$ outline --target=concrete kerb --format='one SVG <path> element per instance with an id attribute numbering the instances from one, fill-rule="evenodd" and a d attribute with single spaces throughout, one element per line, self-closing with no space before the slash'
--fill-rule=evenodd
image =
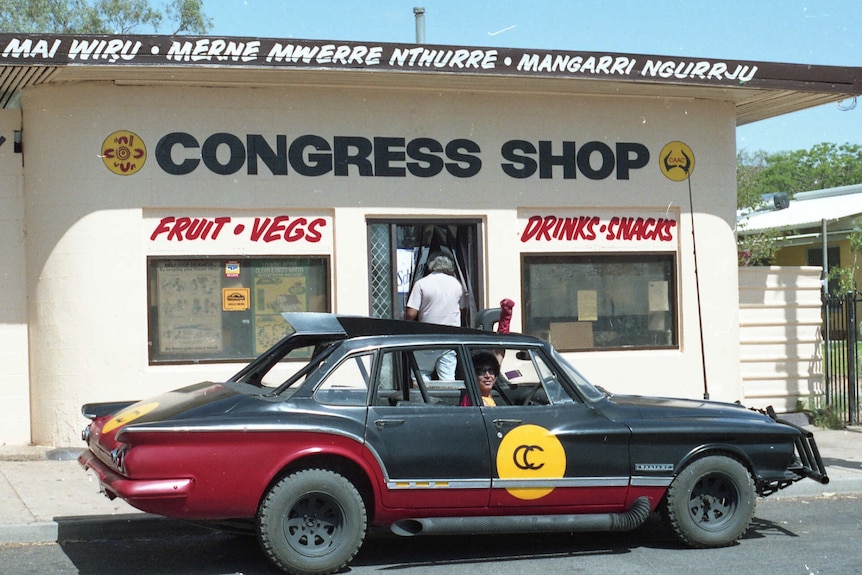
<path id="1" fill-rule="evenodd" d="M 59 531 L 57 522 L 40 522 L 38 523 L 12 524 L 0 524 L 0 545 L 52 543 L 59 542 L 58 535 Z"/>
<path id="2" fill-rule="evenodd" d="M 75 541 L 94 541 L 102 539 L 133 539 L 167 537 L 173 538 L 210 532 L 208 528 L 192 523 L 140 512 L 119 499 L 110 500 L 101 493 L 94 474 L 85 472 L 76 461 L 83 448 L 62 448 L 54 449 L 38 446 L 0 446 L 0 544 L 61 543 Z"/>
<path id="3" fill-rule="evenodd" d="M 58 517 L 53 521 L 21 524 L 0 525 L 0 545 L 15 544 L 64 543 L 86 541 L 133 539 L 177 538 L 212 533 L 210 529 L 193 523 L 169 519 L 160 516 L 140 513 L 124 515 L 109 515 Z"/>

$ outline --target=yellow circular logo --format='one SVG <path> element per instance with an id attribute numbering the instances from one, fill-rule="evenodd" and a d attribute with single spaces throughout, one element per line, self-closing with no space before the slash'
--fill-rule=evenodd
<path id="1" fill-rule="evenodd" d="M 108 433 L 115 429 L 127 424 L 156 409 L 160 404 L 156 402 L 143 404 L 137 403 L 122 411 L 106 422 L 102 429 L 102 433 Z"/>
<path id="2" fill-rule="evenodd" d="M 663 174 L 669 179 L 673 181 L 683 181 L 690 177 L 695 168 L 695 158 L 692 150 L 686 143 L 675 141 L 665 145 L 661 151 L 659 158 L 660 168 Z"/>
<path id="3" fill-rule="evenodd" d="M 112 172 L 119 175 L 130 175 L 139 171 L 145 163 L 147 155 L 146 147 L 142 139 L 134 133 L 129 131 L 117 131 L 108 136 L 102 143 L 101 156 L 106 167 Z"/>
<path id="4" fill-rule="evenodd" d="M 559 439 L 548 430 L 540 426 L 529 424 L 519 426 L 513 429 L 503 438 L 497 451 L 496 464 L 498 476 L 502 479 L 538 480 L 547 479 L 558 479 L 564 476 L 566 468 L 566 457 L 564 449 Z M 520 499 L 531 500 L 541 498 L 553 491 L 553 487 L 522 487 L 506 489 L 510 494 Z"/>

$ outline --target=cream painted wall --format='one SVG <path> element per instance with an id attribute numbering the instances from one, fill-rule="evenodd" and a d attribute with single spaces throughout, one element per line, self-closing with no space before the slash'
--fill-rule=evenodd
<path id="1" fill-rule="evenodd" d="M 0 110 L 0 137 L 6 138 L 0 146 L 0 244 L 3 256 L 0 274 L 0 376 L 0 444 L 19 445 L 30 443 L 30 415 L 27 328 L 25 273 L 26 263 L 24 244 L 24 208 L 22 155 L 15 153 L 13 147 L 14 131 L 21 129 L 21 115 L 19 110 Z"/>
<path id="2" fill-rule="evenodd" d="M 84 402 L 147 397 L 195 381 L 227 377 L 237 365 L 148 366 L 147 355 L 146 255 L 156 253 L 146 239 L 145 214 L 153 210 L 192 214 L 209 210 L 229 214 L 263 211 L 331 210 L 333 225 L 333 299 L 336 312 L 368 313 L 366 216 L 420 217 L 435 216 L 481 218 L 484 223 L 486 307 L 496 307 L 502 297 L 516 300 L 512 329 L 521 327 L 518 210 L 663 209 L 680 211 L 678 255 L 681 348 L 677 350 L 570 354 L 576 365 L 596 382 L 618 392 L 703 397 L 703 386 L 688 182 L 670 182 L 658 170 L 658 151 L 671 140 L 683 140 L 697 155 L 690 184 L 694 203 L 700 295 L 711 399 L 740 400 L 735 226 L 735 113 L 731 104 L 690 100 L 353 88 L 199 88 L 120 86 L 91 84 L 30 87 L 22 100 L 27 131 L 26 174 L 28 324 L 30 329 L 33 441 L 43 444 L 76 445 L 85 421 L 78 412 Z M 358 136 L 434 137 L 442 142 L 465 137 L 481 144 L 482 172 L 471 178 L 457 178 L 444 174 L 431 178 L 399 177 L 274 176 L 262 165 L 259 174 L 216 175 L 201 167 L 186 176 L 168 176 L 155 161 L 155 145 L 164 134 L 176 131 L 189 132 L 201 141 L 212 133 L 262 134 L 273 142 L 276 135 Z M 651 163 L 628 180 L 561 179 L 513 179 L 501 171 L 500 144 L 511 139 L 615 143 L 623 141 L 644 143 L 652 153 Z M 108 171 L 99 155 L 104 138 L 118 130 L 134 131 L 147 144 L 147 162 L 139 173 L 121 177 Z M 189 244 L 188 256 L 203 248 Z"/>
<path id="3" fill-rule="evenodd" d="M 822 306 L 821 267 L 785 266 L 748 266 L 739 268 L 740 306 L 741 377 L 745 391 L 745 405 L 760 409 L 771 406 L 779 413 L 798 411 L 800 401 L 805 409 L 811 409 L 819 404 L 825 393 L 822 354 Z"/>

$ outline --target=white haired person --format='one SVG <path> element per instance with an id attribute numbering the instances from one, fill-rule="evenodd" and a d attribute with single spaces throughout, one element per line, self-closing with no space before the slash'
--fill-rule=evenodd
<path id="1" fill-rule="evenodd" d="M 461 304 L 464 291 L 461 283 L 455 276 L 455 266 L 453 260 L 443 252 L 432 255 L 427 265 L 428 275 L 416 281 L 408 299 L 405 316 L 407 320 L 417 320 L 421 322 L 455 326 L 461 326 Z M 456 358 L 454 352 L 449 351 L 440 356 L 436 362 L 437 377 L 442 380 L 454 380 Z"/>

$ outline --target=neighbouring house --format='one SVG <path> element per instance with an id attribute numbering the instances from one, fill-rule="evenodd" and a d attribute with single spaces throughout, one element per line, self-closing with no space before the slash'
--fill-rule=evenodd
<path id="1" fill-rule="evenodd" d="M 777 266 L 823 266 L 825 250 L 828 270 L 839 267 L 848 268 L 862 267 L 862 259 L 856 262 L 858 256 L 852 252 L 848 236 L 862 224 L 862 183 L 844 186 L 798 193 L 791 198 L 787 194 L 777 193 L 767 199 L 759 209 L 742 215 L 738 218 L 737 235 L 741 237 L 774 229 L 778 233 L 776 240 L 778 248 L 773 263 Z M 854 279 L 857 285 L 862 285 L 862 269 L 855 269 Z M 830 292 L 837 290 L 837 282 L 832 280 Z"/>
<path id="2" fill-rule="evenodd" d="M 788 194 L 777 193 L 767 198 L 759 209 L 738 216 L 737 233 L 739 237 L 770 232 L 777 248 L 771 267 L 748 266 L 740 268 L 740 371 L 747 402 L 751 406 L 770 404 L 789 411 L 800 405 L 810 407 L 829 397 L 829 389 L 840 404 L 853 394 L 843 395 L 845 386 L 854 384 L 840 375 L 847 372 L 840 364 L 846 351 L 833 358 L 824 357 L 827 349 L 822 343 L 828 332 L 830 340 L 841 342 L 847 337 L 846 324 L 841 319 L 827 332 L 823 311 L 824 267 L 831 271 L 840 268 L 850 271 L 856 290 L 862 280 L 862 258 L 852 250 L 850 235 L 859 229 L 862 222 L 862 183 L 847 186 L 797 193 L 791 198 Z M 837 295 L 848 289 L 831 273 L 827 293 Z M 837 378 L 826 374 L 827 369 L 837 369 Z"/>

